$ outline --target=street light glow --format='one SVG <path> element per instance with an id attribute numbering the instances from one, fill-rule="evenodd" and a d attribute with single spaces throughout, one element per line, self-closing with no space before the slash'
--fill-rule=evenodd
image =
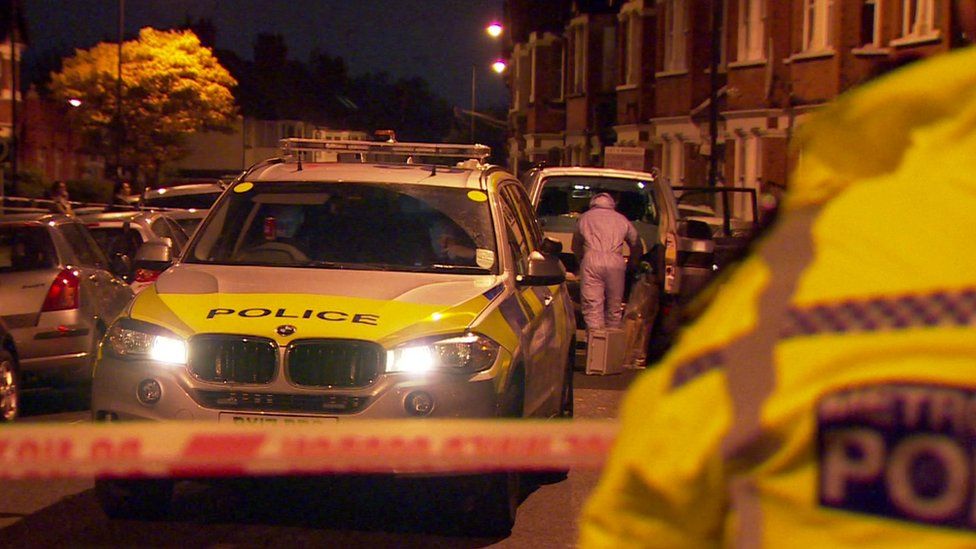
<path id="1" fill-rule="evenodd" d="M 486 27 L 486 31 L 491 37 L 496 38 L 500 36 L 503 31 L 503 28 L 501 24 L 497 22 L 494 22 Z"/>
<path id="2" fill-rule="evenodd" d="M 82 105 L 82 101 L 80 99 L 76 98 L 71 98 L 66 102 L 72 107 L 76 107 L 76 108 Z"/>
<path id="3" fill-rule="evenodd" d="M 500 74 L 504 72 L 507 68 L 507 64 L 505 60 L 499 59 L 492 63 L 492 68 L 496 73 Z"/>

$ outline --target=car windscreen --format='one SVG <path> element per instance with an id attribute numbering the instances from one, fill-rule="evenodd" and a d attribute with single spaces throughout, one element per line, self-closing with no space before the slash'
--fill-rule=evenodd
<path id="1" fill-rule="evenodd" d="M 497 273 L 496 246 L 487 197 L 482 191 L 421 185 L 354 183 L 273 182 L 238 185 L 213 211 L 184 260 L 190 263 L 209 263 L 231 265 L 261 265 L 324 268 L 471 273 Z"/>
<path id="2" fill-rule="evenodd" d="M 658 208 L 653 194 L 650 190 L 653 183 L 630 178 L 614 177 L 573 175 L 569 176 L 550 176 L 544 180 L 537 208 L 538 215 L 543 218 L 563 216 L 575 217 L 589 209 L 589 203 L 592 197 L 603 192 L 609 193 L 616 201 L 616 209 L 630 220 L 653 224 L 658 224 Z"/>
<path id="3" fill-rule="evenodd" d="M 56 252 L 47 229 L 42 226 L 27 226 L 16 224 L 0 225 L 0 272 L 20 272 L 53 268 L 57 265 L 57 259 Z"/>
<path id="4" fill-rule="evenodd" d="M 97 226 L 89 225 L 88 228 L 92 236 L 98 244 L 100 249 L 109 257 L 120 255 L 124 255 L 132 259 L 135 255 L 142 243 L 142 238 L 136 230 L 132 229 L 125 230 L 121 227 L 107 226 Z"/>
<path id="5" fill-rule="evenodd" d="M 206 209 L 210 208 L 220 195 L 220 191 L 195 194 L 173 195 L 159 195 L 143 198 L 141 204 L 144 209 L 159 208 L 202 209 Z"/>

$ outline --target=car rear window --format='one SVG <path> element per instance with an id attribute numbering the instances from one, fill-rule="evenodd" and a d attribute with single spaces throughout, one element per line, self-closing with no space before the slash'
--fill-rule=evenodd
<path id="1" fill-rule="evenodd" d="M 654 224 L 658 223 L 658 206 L 650 189 L 653 184 L 651 180 L 643 181 L 628 178 L 573 175 L 575 176 L 552 176 L 545 179 L 543 185 L 537 211 L 540 217 L 576 216 L 588 210 L 590 199 L 598 193 L 605 192 L 612 195 L 616 203 L 616 209 L 630 220 Z"/>
<path id="2" fill-rule="evenodd" d="M 43 226 L 3 225 L 0 229 L 0 272 L 20 272 L 53 268 L 57 265 L 56 252 L 47 229 Z"/>

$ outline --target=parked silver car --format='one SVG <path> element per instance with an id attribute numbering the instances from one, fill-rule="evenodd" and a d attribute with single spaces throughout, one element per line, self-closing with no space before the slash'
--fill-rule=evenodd
<path id="1" fill-rule="evenodd" d="M 133 268 L 132 263 L 140 247 L 146 242 L 151 240 L 168 239 L 174 256 L 179 255 L 189 239 L 186 232 L 167 212 L 151 211 L 123 211 L 119 212 L 103 212 L 81 216 L 80 217 L 112 264 L 119 264 L 118 270 L 136 293 L 156 279 L 160 272 Z"/>
<path id="2" fill-rule="evenodd" d="M 23 385 L 46 384 L 88 385 L 98 345 L 109 325 L 133 297 L 133 292 L 122 279 L 109 271 L 109 261 L 82 222 L 76 218 L 57 214 L 36 213 L 0 216 L 0 316 L 10 334 Z"/>

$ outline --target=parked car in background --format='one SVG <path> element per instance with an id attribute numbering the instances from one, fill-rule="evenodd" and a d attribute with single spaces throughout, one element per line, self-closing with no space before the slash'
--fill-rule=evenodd
<path id="1" fill-rule="evenodd" d="M 0 216 L 0 316 L 12 340 L 23 385 L 66 385 L 84 388 L 90 383 L 97 347 L 106 329 L 133 297 L 133 292 L 119 275 L 124 273 L 110 271 L 109 261 L 83 223 L 77 218 L 58 214 L 35 213 Z"/>
<path id="2" fill-rule="evenodd" d="M 0 423 L 14 421 L 20 413 L 20 377 L 16 346 L 12 336 L 6 328 L 5 324 L 0 317 Z"/>
<path id="3" fill-rule="evenodd" d="M 191 238 L 196 229 L 207 215 L 210 209 L 189 208 L 191 209 L 179 209 L 151 210 L 152 211 L 160 211 L 164 213 L 182 227 L 187 236 Z"/>
<path id="4" fill-rule="evenodd" d="M 184 184 L 144 190 L 139 206 L 144 209 L 175 208 L 187 210 L 191 209 L 208 210 L 225 189 L 224 184 L 218 181 L 213 182 Z"/>
<path id="5" fill-rule="evenodd" d="M 173 255 L 179 255 L 189 239 L 187 234 L 169 212 L 151 211 L 121 211 L 117 212 L 104 212 L 80 216 L 103 252 L 109 257 L 110 261 L 126 265 L 123 274 L 123 279 L 130 284 L 135 294 L 156 279 L 160 273 L 150 270 L 133 268 L 133 261 L 138 251 L 144 243 L 151 240 L 168 239 Z"/>
<path id="6" fill-rule="evenodd" d="M 616 209 L 633 223 L 641 239 L 645 253 L 644 259 L 654 269 L 659 287 L 661 308 L 655 329 L 663 337 L 672 333 L 678 320 L 677 305 L 687 302 L 713 277 L 714 244 L 710 231 L 703 223 L 680 221 L 675 197 L 669 185 L 662 179 L 651 173 L 604 168 L 576 167 L 546 167 L 530 170 L 525 179 L 530 198 L 547 236 L 560 241 L 564 247 L 561 257 L 568 272 L 572 274 L 570 291 L 577 309 L 577 325 L 581 331 L 584 325 L 579 306 L 578 264 L 570 249 L 579 216 L 588 209 L 590 198 L 601 192 L 608 192 L 616 197 Z M 580 333 L 578 340 L 585 341 Z"/>

